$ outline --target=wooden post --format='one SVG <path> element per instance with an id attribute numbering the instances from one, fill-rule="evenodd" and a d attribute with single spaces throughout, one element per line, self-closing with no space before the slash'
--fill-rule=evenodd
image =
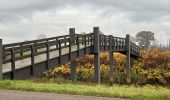
<path id="1" fill-rule="evenodd" d="M 131 83 L 131 61 L 130 56 L 131 50 L 130 49 L 131 45 L 130 40 L 130 36 L 128 33 L 126 36 L 126 80 L 128 84 Z"/>
<path id="2" fill-rule="evenodd" d="M 20 47 L 20 56 L 23 56 L 23 48 L 22 50 L 23 44 L 21 42 Z"/>
<path id="3" fill-rule="evenodd" d="M 33 45 L 31 45 L 31 75 L 34 75 L 34 69 L 35 61 L 34 56 L 35 50 Z"/>
<path id="4" fill-rule="evenodd" d="M 77 55 L 79 58 L 80 52 L 80 45 L 79 40 L 79 36 L 76 37 L 77 50 Z"/>
<path id="5" fill-rule="evenodd" d="M 71 56 L 72 48 L 72 43 L 73 45 L 75 38 L 74 40 L 75 36 L 75 28 L 70 28 L 69 31 L 70 36 L 69 43 L 69 55 L 70 55 L 69 59 L 71 60 Z"/>
<path id="6" fill-rule="evenodd" d="M 94 42 L 93 38 L 94 40 L 94 35 L 91 35 L 91 47 L 94 43 L 92 42 Z"/>
<path id="7" fill-rule="evenodd" d="M 99 39 L 99 27 L 95 27 L 93 28 L 94 38 L 94 81 L 99 84 L 100 84 L 100 52 Z"/>
<path id="8" fill-rule="evenodd" d="M 113 64 L 114 63 L 113 58 L 113 36 L 111 35 L 109 35 L 109 65 L 110 69 L 109 74 L 110 72 L 110 82 L 112 85 L 113 81 L 113 70 L 114 72 L 113 67 L 114 67 Z"/>
<path id="9" fill-rule="evenodd" d="M 56 38 L 56 42 L 58 42 L 58 38 Z M 56 48 L 58 48 L 58 44 L 57 43 Z"/>
<path id="10" fill-rule="evenodd" d="M 71 74 L 71 79 L 73 82 L 75 77 L 76 71 L 76 59 L 72 59 L 71 54 L 71 49 L 72 45 L 75 41 L 75 28 L 71 28 L 69 29 L 70 39 L 70 45 L 69 43 L 70 47 L 69 46 L 70 50 L 70 53 L 69 51 L 70 55 L 70 60 Z"/>
<path id="11" fill-rule="evenodd" d="M 38 52 L 37 47 L 37 42 L 35 40 L 34 45 L 35 53 L 37 53 Z"/>
<path id="12" fill-rule="evenodd" d="M 70 76 L 71 74 L 71 80 L 74 81 L 75 79 L 76 71 L 76 67 L 77 63 L 76 60 L 72 60 L 71 62 L 70 60 L 71 71 Z"/>
<path id="13" fill-rule="evenodd" d="M 85 44 L 84 52 L 86 55 L 87 49 L 87 44 L 86 35 L 82 36 L 84 37 L 84 46 Z"/>
<path id="14" fill-rule="evenodd" d="M 100 45 L 99 43 L 100 47 L 100 51 L 102 48 L 101 49 L 102 45 L 102 35 L 99 35 Z"/>
<path id="15" fill-rule="evenodd" d="M 104 50 L 106 50 L 107 44 L 106 36 L 104 34 Z"/>
<path id="16" fill-rule="evenodd" d="M 58 48 L 59 50 L 58 51 L 59 55 L 58 60 L 60 66 L 62 62 L 61 61 L 61 54 L 62 56 L 61 47 L 61 42 L 62 41 L 58 40 Z"/>
<path id="17" fill-rule="evenodd" d="M 66 47 L 67 43 L 67 42 L 65 42 L 64 44 Z M 65 36 L 64 39 L 67 39 Z"/>
<path id="18" fill-rule="evenodd" d="M 50 56 L 49 47 L 48 40 L 46 43 L 46 59 L 47 59 L 46 64 L 46 68 L 48 71 L 49 67 L 49 62 Z"/>
<path id="19" fill-rule="evenodd" d="M 12 80 L 15 79 L 15 53 L 12 47 L 11 49 L 11 70 L 12 70 L 11 74 L 11 78 Z"/>
<path id="20" fill-rule="evenodd" d="M 89 39 L 91 38 L 88 36 L 88 38 L 87 42 L 88 40 L 87 44 L 89 45 L 90 43 Z"/>
<path id="21" fill-rule="evenodd" d="M 2 40 L 0 37 L 0 80 L 4 79 L 3 78 L 3 73 L 2 69 L 3 61 L 3 51 L 2 47 L 3 49 Z"/>

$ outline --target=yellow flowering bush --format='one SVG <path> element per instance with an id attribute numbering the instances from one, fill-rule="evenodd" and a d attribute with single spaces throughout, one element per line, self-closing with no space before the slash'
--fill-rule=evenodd
<path id="1" fill-rule="evenodd" d="M 151 83 L 153 84 L 162 83 L 164 84 L 169 77 L 170 79 L 170 51 L 162 51 L 158 49 L 147 49 L 149 50 L 145 50 L 141 51 L 141 59 L 138 61 L 134 61 L 132 68 L 133 73 L 137 74 L 145 78 L 146 83 Z"/>
<path id="2" fill-rule="evenodd" d="M 132 73 L 132 82 L 136 84 L 144 84 L 148 83 L 155 84 L 166 83 L 166 79 L 167 81 L 170 77 L 170 51 L 162 51 L 158 49 L 147 49 L 149 50 L 144 50 L 140 52 L 140 59 L 138 60 L 133 59 L 132 62 L 131 75 Z M 77 80 L 84 81 L 93 81 L 94 77 L 94 64 L 93 66 L 94 56 L 91 54 L 89 54 L 77 59 L 76 76 Z M 126 56 L 122 54 L 118 53 L 114 53 L 113 57 L 114 59 L 114 70 L 113 75 L 115 84 L 116 83 L 125 83 L 126 75 L 126 67 L 125 69 Z M 44 77 L 53 78 L 57 77 L 59 75 L 65 78 L 65 79 L 69 79 L 70 77 L 70 67 L 69 63 L 64 65 L 63 65 L 52 70 L 45 72 L 42 74 Z M 101 77 L 101 81 L 104 82 L 108 82 L 109 80 L 109 57 L 108 53 L 104 52 L 100 54 L 101 64 L 100 69 Z"/>

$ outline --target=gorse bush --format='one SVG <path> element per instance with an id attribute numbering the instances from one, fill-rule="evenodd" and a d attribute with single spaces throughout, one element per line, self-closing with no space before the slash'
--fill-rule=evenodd
<path id="1" fill-rule="evenodd" d="M 148 49 L 150 50 L 145 50 L 141 51 L 139 60 L 132 59 L 132 69 L 131 67 L 132 82 L 136 84 L 144 84 L 148 83 L 153 84 L 163 84 L 167 82 L 167 81 L 170 77 L 170 51 L 161 51 L 157 49 Z M 84 81 L 93 81 L 94 75 L 94 64 L 93 66 L 94 56 L 92 55 L 86 55 L 76 60 L 78 61 L 77 62 L 76 75 L 77 80 Z M 114 53 L 113 58 L 114 56 L 114 66 L 113 79 L 115 83 L 125 83 L 126 75 L 126 69 L 125 64 L 126 60 L 126 56 L 122 54 L 118 53 Z M 52 70 L 42 73 L 42 76 L 45 77 L 52 78 L 56 78 L 59 76 L 64 77 L 62 78 L 69 79 L 70 77 L 70 67 L 69 63 L 64 65 L 63 65 Z M 106 52 L 100 54 L 101 64 L 100 70 L 101 76 L 101 81 L 107 83 L 109 82 L 109 57 L 108 53 L 104 53 Z"/>

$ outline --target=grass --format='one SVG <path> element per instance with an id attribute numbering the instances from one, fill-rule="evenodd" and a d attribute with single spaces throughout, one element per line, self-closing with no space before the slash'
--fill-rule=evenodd
<path id="1" fill-rule="evenodd" d="M 85 85 L 77 84 L 65 83 L 61 84 L 53 83 L 36 83 L 32 81 L 19 81 L 15 80 L 13 81 L 7 80 L 3 80 L 5 81 L 0 81 L 0 88 L 3 89 L 21 90 L 28 91 L 34 91 L 45 92 L 49 92 L 63 94 L 71 94 L 84 95 L 97 96 L 112 97 L 125 98 L 129 98 L 133 100 L 170 100 L 170 90 L 164 87 L 158 86 L 154 86 L 148 85 L 141 87 L 137 87 L 133 85 L 129 86 L 130 85 L 115 85 L 111 86 L 103 85 Z"/>

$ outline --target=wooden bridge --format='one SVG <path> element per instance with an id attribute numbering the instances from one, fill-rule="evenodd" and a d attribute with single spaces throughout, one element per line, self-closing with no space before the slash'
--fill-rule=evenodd
<path id="1" fill-rule="evenodd" d="M 56 67 L 66 63 L 70 61 L 71 69 L 71 79 L 73 80 L 75 75 L 76 63 L 76 59 L 86 54 L 94 54 L 94 80 L 96 83 L 100 83 L 100 52 L 105 51 L 109 51 L 109 53 L 110 73 L 114 72 L 113 71 L 113 62 L 114 64 L 113 57 L 113 52 L 119 52 L 124 54 L 127 56 L 126 65 L 127 82 L 131 82 L 131 73 L 130 69 L 131 65 L 130 61 L 131 57 L 137 58 L 139 57 L 140 47 L 139 47 L 130 41 L 130 35 L 128 34 L 127 33 L 126 38 L 115 37 L 111 35 L 107 36 L 109 35 L 100 34 L 99 27 L 94 27 L 93 29 L 93 33 L 85 34 L 76 34 L 74 28 L 70 28 L 69 31 L 69 35 L 66 35 L 36 40 L 23 42 L 8 44 L 2 44 L 2 39 L 0 39 L 0 79 L 25 79 L 30 77 L 34 75 L 37 75 L 47 70 L 52 69 Z"/>

